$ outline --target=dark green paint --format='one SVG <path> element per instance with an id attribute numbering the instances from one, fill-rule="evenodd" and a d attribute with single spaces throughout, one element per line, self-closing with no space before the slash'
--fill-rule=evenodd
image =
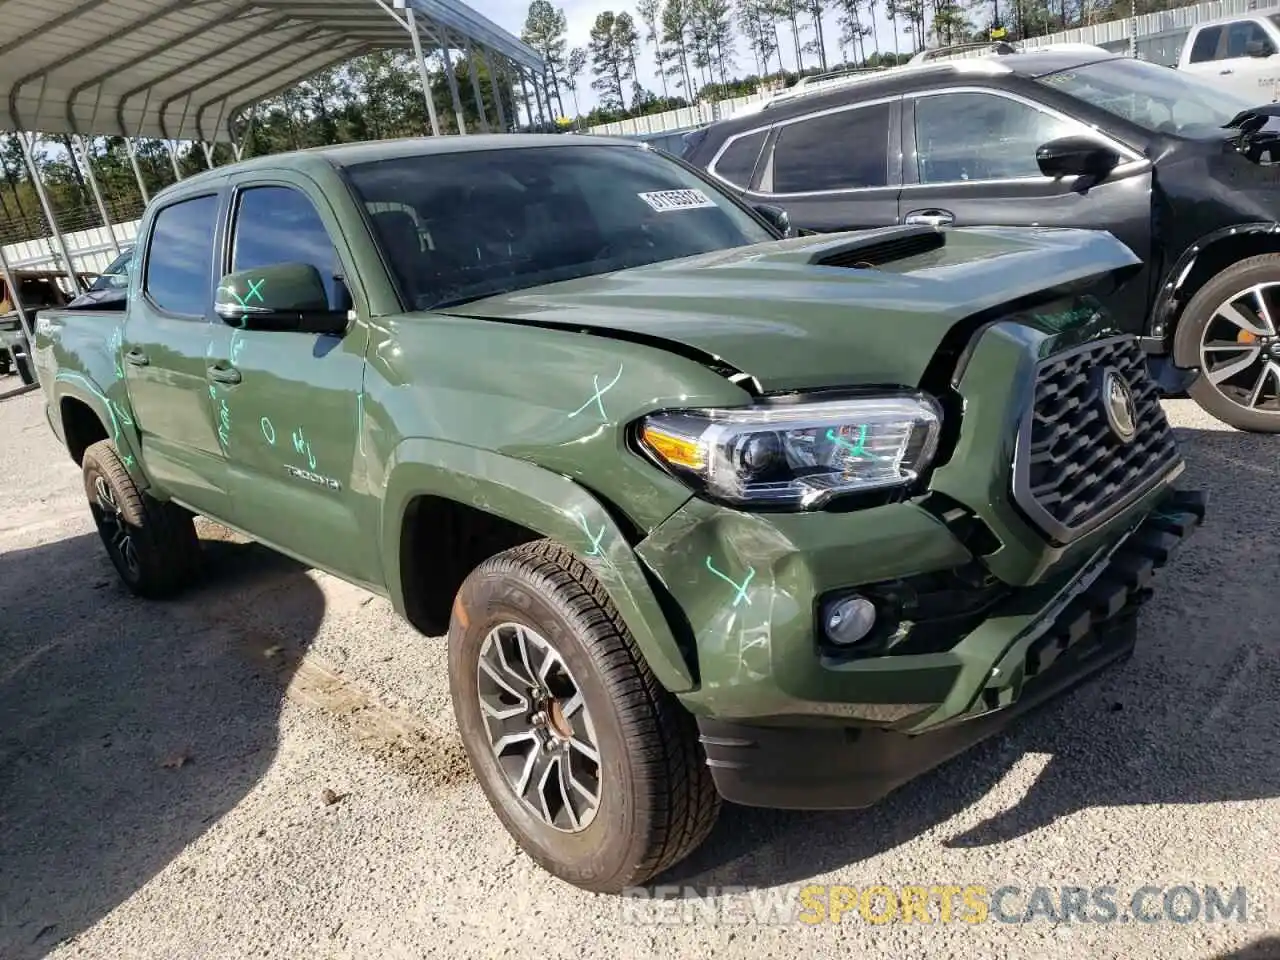
<path id="1" fill-rule="evenodd" d="M 1016 654 L 1021 633 L 1079 571 L 1152 507 L 1162 490 L 1082 541 L 1062 550 L 1051 548 L 1009 505 L 1008 475 L 1019 412 L 1025 408 L 1034 365 L 1046 352 L 1107 332 L 1105 318 L 1082 317 L 1064 293 L 1103 283 L 1137 263 L 1131 253 L 1102 233 L 992 229 L 952 230 L 944 248 L 873 271 L 815 266 L 808 261 L 848 238 L 816 236 L 758 245 L 499 296 L 440 312 L 405 314 L 359 208 L 324 151 L 265 158 L 189 179 L 158 195 L 143 223 L 127 318 L 118 332 L 119 315 L 47 312 L 52 327 L 36 345 L 53 428 L 62 437 L 61 402 L 82 402 L 99 415 L 140 480 L 154 492 L 244 531 L 283 552 L 385 595 L 404 612 L 400 543 L 405 510 L 416 496 L 441 496 L 510 520 L 575 548 L 604 585 L 659 680 L 694 711 L 728 717 L 858 718 L 876 704 L 917 704 L 906 724 L 915 729 L 964 715 L 1000 660 Z M 957 386 L 966 406 L 957 450 L 931 484 L 980 514 L 1003 543 L 985 562 L 998 578 L 1031 588 L 946 654 L 832 664 L 819 657 L 813 636 L 815 596 L 831 589 L 956 567 L 974 559 L 948 529 L 916 501 L 841 513 L 753 514 L 710 504 L 630 448 L 629 425 L 660 409 L 745 406 L 751 394 L 697 358 L 715 358 L 748 374 L 762 390 L 784 392 L 820 387 L 917 387 L 947 334 L 959 323 L 1003 319 L 980 334 Z M 146 239 L 156 207 L 178 197 L 265 183 L 293 186 L 312 199 L 336 246 L 355 308 L 341 337 L 244 328 L 213 313 L 195 319 L 166 316 L 141 294 Z M 354 148 L 342 156 L 373 159 L 412 148 L 395 144 Z M 262 300 L 295 306 L 306 289 L 275 291 L 267 281 Z M 228 385 L 210 373 L 233 366 L 242 380 Z M 121 363 L 130 351 L 146 353 L 146 366 Z M 667 592 L 681 615 L 670 617 L 657 592 Z M 210 224 L 222 249 L 226 227 Z M 237 285 L 237 304 L 252 305 Z M 1012 316 L 1013 302 L 1033 304 Z"/>

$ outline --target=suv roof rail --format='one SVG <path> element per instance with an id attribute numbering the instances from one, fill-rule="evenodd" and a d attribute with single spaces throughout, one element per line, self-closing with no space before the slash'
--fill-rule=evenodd
<path id="1" fill-rule="evenodd" d="M 858 76 L 885 71 L 892 68 L 887 66 L 861 67 L 845 66 L 819 73 L 806 75 L 800 78 L 794 86 L 788 89 L 806 88 L 821 83 L 853 76 Z"/>
<path id="2" fill-rule="evenodd" d="M 1012 43 L 1004 41 L 979 41 L 950 45 L 923 50 L 911 58 L 908 64 L 918 64 L 961 54 L 981 51 L 988 54 L 1005 55 L 1014 54 L 1020 52 L 1018 47 Z"/>

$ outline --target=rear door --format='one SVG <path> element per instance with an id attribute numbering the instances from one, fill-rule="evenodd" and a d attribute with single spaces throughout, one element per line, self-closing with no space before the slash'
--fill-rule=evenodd
<path id="1" fill-rule="evenodd" d="M 763 137 L 762 152 L 754 168 L 751 186 L 743 195 L 748 202 L 777 204 L 787 210 L 794 226 L 825 232 L 888 226 L 897 223 L 899 190 L 902 180 L 902 159 L 899 139 L 901 98 L 895 96 L 801 115 L 770 126 Z M 712 165 L 722 176 L 732 139 Z M 740 162 L 744 164 L 751 151 L 746 149 Z M 750 133 L 741 136 L 749 143 Z"/>
<path id="2" fill-rule="evenodd" d="M 122 333 L 120 373 L 126 381 L 132 419 L 139 436 L 144 468 L 150 480 L 176 499 L 198 511 L 222 520 L 228 517 L 226 461 L 216 430 L 206 371 L 210 361 L 215 280 L 215 251 L 220 232 L 222 192 L 215 182 L 205 192 L 184 196 L 157 209 L 139 262 L 138 295 L 129 305 Z"/>
<path id="3" fill-rule="evenodd" d="M 1260 19 L 1243 18 L 1232 22 L 1199 28 L 1195 34 L 1184 70 L 1202 77 L 1216 85 L 1232 91 L 1254 103 L 1265 103 L 1275 99 L 1280 68 L 1280 60 L 1272 31 Z"/>

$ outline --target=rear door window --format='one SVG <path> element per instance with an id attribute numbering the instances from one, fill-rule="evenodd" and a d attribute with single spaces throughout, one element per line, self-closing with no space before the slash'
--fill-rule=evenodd
<path id="1" fill-rule="evenodd" d="M 888 146 L 891 104 L 881 103 L 844 110 L 791 122 L 781 126 L 773 151 L 773 193 L 781 194 L 873 188 L 888 186 Z"/>

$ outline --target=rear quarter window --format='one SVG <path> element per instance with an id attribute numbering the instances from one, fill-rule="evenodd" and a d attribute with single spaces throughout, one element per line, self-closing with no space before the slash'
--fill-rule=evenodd
<path id="1" fill-rule="evenodd" d="M 767 135 L 767 131 L 759 131 L 731 141 L 724 151 L 714 163 L 711 172 L 740 189 L 747 189 L 749 185 Z"/>

